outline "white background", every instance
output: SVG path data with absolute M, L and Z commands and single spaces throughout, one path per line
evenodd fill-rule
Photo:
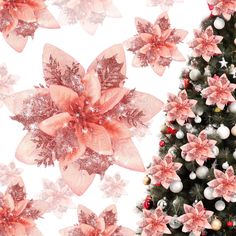
M 162 10 L 158 7 L 147 7 L 145 0 L 114 0 L 114 3 L 120 11 L 123 17 L 121 18 L 106 18 L 103 24 L 98 30 L 94 36 L 90 36 L 81 28 L 79 24 L 71 26 L 65 26 L 58 30 L 54 30 L 40 29 L 36 32 L 34 40 L 30 40 L 22 53 L 17 53 L 13 50 L 0 37 L 0 62 L 6 63 L 9 73 L 19 75 L 20 79 L 15 87 L 15 91 L 19 91 L 31 88 L 40 83 L 44 84 L 41 58 L 44 44 L 49 43 L 54 45 L 62 49 L 70 54 L 75 58 L 86 68 L 99 53 L 114 44 L 121 43 L 132 36 L 136 33 L 134 22 L 134 18 L 138 16 L 148 20 L 154 22 Z M 162 77 L 157 76 L 149 67 L 145 68 L 133 68 L 131 64 L 133 56 L 130 52 L 126 52 L 127 64 L 127 75 L 128 79 L 126 86 L 131 88 L 135 88 L 140 91 L 144 91 L 154 95 L 165 102 L 167 97 L 167 92 L 177 93 L 179 84 L 179 76 L 186 63 L 172 62 L 170 67 Z M 120 172 L 123 178 L 130 181 L 126 190 L 128 194 L 117 201 L 119 224 L 130 228 L 136 230 L 140 215 L 134 210 L 137 203 L 146 197 L 145 191 L 146 187 L 142 184 L 144 174 L 131 171 L 125 169 L 117 166 L 111 166 L 107 172 L 109 174 Z M 186 59 L 190 52 L 187 43 L 191 40 L 193 36 L 192 32 L 194 28 L 199 28 L 200 22 L 209 15 L 209 11 L 206 0 L 184 0 L 184 2 L 175 4 L 169 10 L 169 14 L 172 27 L 187 30 L 189 33 L 187 37 L 179 47 Z M 0 158 L 0 162 L 6 164 L 14 160 L 15 151 L 17 146 L 24 134 L 22 127 L 19 123 L 13 121 L 8 117 L 12 114 L 4 107 L 0 111 L 0 143 L 1 147 Z M 59 170 L 56 165 L 54 168 L 48 168 L 32 166 L 28 166 L 15 160 L 17 167 L 25 169 L 22 176 L 25 181 L 28 197 L 35 197 L 42 189 L 42 178 L 47 178 L 51 180 L 56 180 L 60 175 Z M 134 139 L 143 159 L 145 166 L 149 164 L 153 155 L 157 153 L 159 128 L 164 122 L 164 115 L 161 113 L 154 118 L 148 134 L 143 138 L 138 138 Z M 77 214 L 75 209 L 67 212 L 62 219 L 58 219 L 52 214 L 45 214 L 43 219 L 38 220 L 38 226 L 45 236 L 55 236 L 59 235 L 58 230 L 64 227 L 70 226 L 77 223 Z M 100 187 L 100 179 L 98 175 L 94 182 L 85 194 L 80 197 L 73 197 L 76 204 L 80 203 L 91 209 L 96 213 L 100 213 L 104 208 L 113 203 L 111 199 L 105 198 L 99 189 Z M 48 6 L 52 13 L 56 16 L 58 13 L 57 7 Z

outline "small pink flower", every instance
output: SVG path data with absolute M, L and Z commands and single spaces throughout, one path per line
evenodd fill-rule
M 173 156 L 172 156 L 169 154 L 167 154 L 164 158 L 156 157 L 154 157 L 153 161 L 152 166 L 148 169 L 150 173 L 154 178 L 156 183 L 161 183 L 161 184 L 164 188 L 168 189 L 170 184 L 174 181 L 176 180 L 180 180 L 180 178 L 177 174 L 176 172 L 181 168 L 182 164 L 177 162 L 173 162 Z
M 213 196 L 216 197 L 222 197 L 228 202 L 230 202 L 232 197 L 236 194 L 236 175 L 234 175 L 234 170 L 232 166 L 230 166 L 224 173 L 221 171 L 217 169 L 214 170 L 215 179 L 207 183 L 214 190 L 213 192 Z
M 234 0 L 208 0 L 208 4 L 213 8 L 211 11 L 213 13 L 211 14 L 216 16 L 223 15 L 226 20 L 230 20 L 231 16 L 233 15 L 236 10 L 236 1 Z
M 19 176 L 22 172 L 24 170 L 16 168 L 15 164 L 12 162 L 7 165 L 1 164 L 0 165 L 0 183 L 3 185 L 8 185 L 13 181 L 18 178 L 19 178 Z
M 200 166 L 203 166 L 204 162 L 207 161 L 208 158 L 215 158 L 214 151 L 213 153 L 213 148 L 217 142 L 215 140 L 211 140 L 207 139 L 207 135 L 205 131 L 201 131 L 198 137 L 190 133 L 187 133 L 187 135 L 188 143 L 182 146 L 181 147 L 182 152 L 181 154 L 184 159 L 188 162 L 192 161 L 196 161 Z
M 221 36 L 215 35 L 211 26 L 208 26 L 205 31 L 197 30 L 194 31 L 195 38 L 190 44 L 190 48 L 194 49 L 193 50 L 193 55 L 194 57 L 198 57 L 202 56 L 205 61 L 209 62 L 212 56 L 222 54 L 221 50 L 218 48 L 217 44 L 218 44 L 222 41 L 223 37 Z
M 131 230 L 122 226 L 118 226 L 117 223 L 117 211 L 115 205 L 111 205 L 111 206 L 107 208 L 98 216 L 90 210 L 87 208 L 79 204 L 78 209 L 78 216 L 79 224 L 72 227 L 67 228 L 60 230 L 61 235 L 64 236 L 100 236 L 98 235 L 105 236 L 111 236 L 115 235 L 124 236 L 133 236 L 135 235 L 134 231 Z
M 53 28 L 59 28 L 58 24 L 54 18 L 48 10 L 43 0 L 5 0 L 0 2 L 0 30 L 3 34 L 6 41 L 12 48 L 19 52 L 23 50 L 27 42 L 29 36 L 33 37 L 35 32 L 38 27 Z
M 193 118 L 196 116 L 195 115 L 192 110 L 192 108 L 196 105 L 197 101 L 193 99 L 188 99 L 188 96 L 185 90 L 181 90 L 183 91 L 179 92 L 178 96 L 171 94 L 169 94 L 168 98 L 168 102 L 165 106 L 163 111 L 167 112 L 167 120 L 171 122 L 175 120 L 179 125 L 183 126 L 187 119 L 189 118 Z
M 224 74 L 220 76 L 208 77 L 208 85 L 210 86 L 202 90 L 202 96 L 207 99 L 206 102 L 207 105 L 216 105 L 222 110 L 224 109 L 225 105 L 226 105 L 230 102 L 236 101 L 233 95 L 232 94 L 236 88 L 236 84 L 230 82 L 227 77 L 226 74 Z
M 47 206 L 48 205 L 41 201 L 30 200 L 26 199 L 26 194 L 24 184 L 22 180 L 19 177 L 16 181 L 16 178 L 8 188 L 5 194 L 0 196 L 0 235 L 8 236 L 19 235 L 25 236 L 36 235 L 40 236 L 41 234 L 37 228 L 34 221 L 41 217 L 45 211 Z
M 110 197 L 114 199 L 118 199 L 119 198 L 126 193 L 125 190 L 126 184 L 127 186 L 127 181 L 123 180 L 120 175 L 118 173 L 113 176 L 111 176 L 105 175 L 103 179 L 102 186 L 101 184 L 101 189 L 104 193 L 106 197 Z
M 202 202 L 200 201 L 193 207 L 189 205 L 185 204 L 184 203 L 184 208 L 185 214 L 179 217 L 179 221 L 183 224 L 182 232 L 186 233 L 187 232 L 191 232 L 195 235 L 193 236 L 200 236 L 202 231 L 205 229 L 211 229 L 211 225 L 209 224 L 210 218 L 214 213 L 214 212 L 206 210 L 205 209 Z
M 172 60 L 180 61 L 184 61 L 185 59 L 178 49 L 176 45 L 182 41 L 186 37 L 187 33 L 185 30 L 178 29 L 174 29 L 170 28 L 170 22 L 167 13 L 162 13 L 158 18 L 154 24 L 140 18 L 136 18 L 136 26 L 138 33 L 137 35 L 127 41 L 126 43 L 128 50 L 133 52 L 135 54 L 133 62 L 133 65 L 137 67 L 142 67 L 146 66 L 151 65 L 153 70 L 159 75 L 162 76 L 165 70 L 170 64 Z
M 143 210 L 144 215 L 144 219 L 142 221 L 139 226 L 142 230 L 142 232 L 141 236 L 162 236 L 165 234 L 171 234 L 171 231 L 168 229 L 167 224 L 171 221 L 172 217 L 165 214 L 160 207 L 157 207 L 153 212 L 148 210 Z

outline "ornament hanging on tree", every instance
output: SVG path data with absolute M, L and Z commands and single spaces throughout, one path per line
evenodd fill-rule
M 205 198 L 208 200 L 213 200 L 214 199 L 213 192 L 214 191 L 213 188 L 209 187 L 207 187 L 206 189 L 205 187 L 204 193 L 203 193 Z
M 183 139 L 184 137 L 184 132 L 181 130 L 179 130 L 176 134 L 176 138 L 179 139 Z
M 233 156 L 236 161 L 236 148 L 234 152 L 233 151 Z
M 147 175 L 146 175 L 143 180 L 143 184 L 145 185 L 149 185 L 151 182 L 151 178 Z
M 176 193 L 178 193 L 182 191 L 183 187 L 183 183 L 182 182 L 177 180 L 178 181 L 175 181 L 170 184 L 170 188 L 171 192 Z
M 232 102 L 228 107 L 229 112 L 234 113 L 236 113 L 236 102 Z
M 196 116 L 194 120 L 195 123 L 201 123 L 202 120 L 200 116 Z
M 209 172 L 209 169 L 205 166 L 201 166 L 197 168 L 196 171 L 196 176 L 200 179 L 205 179 L 207 176 Z
M 231 134 L 234 136 L 236 136 L 236 125 L 234 125 L 231 129 Z
M 232 221 L 227 221 L 226 225 L 231 228 L 232 227 L 234 226 L 234 222 Z
M 172 229 L 177 229 L 182 225 L 180 221 L 178 220 L 178 216 L 176 215 L 175 214 L 169 224 Z
M 223 57 L 221 61 L 218 62 L 221 64 L 221 68 L 225 68 L 223 67 L 227 68 L 227 66 L 228 62 L 224 60 L 226 59 Z
M 150 195 L 148 195 L 145 200 L 143 204 L 143 207 L 148 210 L 152 208 L 153 207 L 153 203 L 152 199 Z
M 213 147 L 213 152 L 215 156 L 218 156 L 219 154 L 219 148 L 216 146 Z
M 166 144 L 164 140 L 161 140 L 159 143 L 160 148 L 161 147 L 164 147 Z
M 222 225 L 222 222 L 218 219 L 216 218 L 212 220 L 211 224 L 212 230 L 217 231 L 219 231 L 221 229 Z
M 191 180 L 195 180 L 196 178 L 196 174 L 192 171 L 189 176 L 189 177 Z
M 217 211 L 223 211 L 224 210 L 226 205 L 224 201 L 220 200 L 219 200 L 215 203 L 215 207 Z
M 201 73 L 198 69 L 194 69 L 190 71 L 189 76 L 192 81 L 197 81 L 201 75 Z
M 157 203 L 157 208 L 158 206 L 162 209 L 165 209 L 167 206 L 166 198 L 164 196 L 164 198 L 159 200 Z
M 227 161 L 222 164 L 222 168 L 225 169 L 225 170 L 229 168 L 229 163 Z
M 222 18 L 218 17 L 217 17 L 214 22 L 214 27 L 219 30 L 224 28 L 225 26 L 225 22 Z
M 218 129 L 217 128 L 217 133 L 222 140 L 223 138 L 223 140 L 228 138 L 230 135 L 230 131 L 228 127 L 227 127 L 223 124 L 222 123 Z

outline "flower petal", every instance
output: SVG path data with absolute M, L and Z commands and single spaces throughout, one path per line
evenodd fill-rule
M 150 28 L 151 30 L 153 26 L 152 23 L 144 19 L 136 17 L 135 19 L 135 23 L 136 27 L 138 33 L 146 33 L 150 32 Z
M 54 29 L 59 28 L 60 28 L 60 26 L 56 20 L 50 12 L 46 9 L 42 9 L 37 11 L 36 10 L 35 14 L 37 18 L 37 23 L 38 21 L 39 26 L 46 28 Z
M 28 37 L 24 37 L 20 35 L 17 35 L 15 31 L 10 31 L 8 35 L 4 35 L 4 38 L 9 45 L 15 50 L 18 52 L 22 52 L 25 47 L 28 40 Z

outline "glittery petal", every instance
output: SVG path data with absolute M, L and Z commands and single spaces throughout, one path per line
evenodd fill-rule
M 43 10 L 40 10 L 36 12 L 35 11 L 36 18 L 37 16 L 37 21 L 39 25 L 40 26 L 46 28 L 47 28 L 53 29 L 60 28 L 60 26 L 56 20 L 50 12 L 46 9 L 41 9 Z

